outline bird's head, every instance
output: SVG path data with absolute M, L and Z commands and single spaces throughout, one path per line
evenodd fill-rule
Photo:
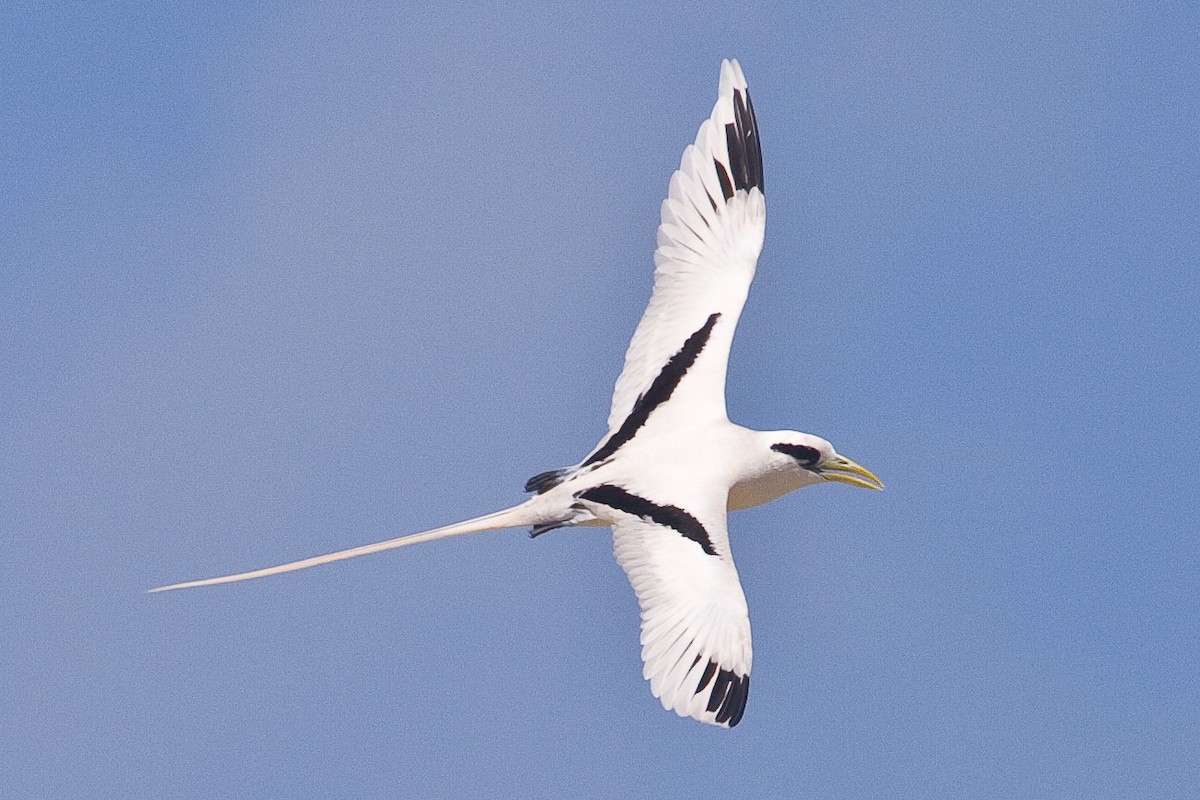
M 782 463 L 789 469 L 799 470 L 806 484 L 828 481 L 845 483 L 854 486 L 876 490 L 883 489 L 884 483 L 869 470 L 853 461 L 838 454 L 829 442 L 813 435 L 796 432 L 785 432 L 771 438 L 775 440 L 770 446 L 776 458 L 787 459 Z

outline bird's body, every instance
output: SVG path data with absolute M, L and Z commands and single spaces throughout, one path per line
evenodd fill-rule
M 612 527 L 615 557 L 630 579 L 641 608 L 643 673 L 664 707 L 709 723 L 730 727 L 739 723 L 746 705 L 752 656 L 748 609 L 731 555 L 726 512 L 756 506 L 807 485 L 831 481 L 871 488 L 883 486 L 868 470 L 838 455 L 826 440 L 796 431 L 755 432 L 727 420 L 724 389 L 731 343 L 763 242 L 765 207 L 758 131 L 745 80 L 736 61 L 722 63 L 718 100 L 671 180 L 658 234 L 653 295 L 633 337 L 613 397 L 606 436 L 577 465 L 536 475 L 525 486 L 534 496 L 512 508 L 439 529 L 252 572 L 172 585 L 155 591 L 238 581 L 296 570 L 425 541 L 509 527 L 532 526 L 534 535 L 565 526 L 600 525 Z

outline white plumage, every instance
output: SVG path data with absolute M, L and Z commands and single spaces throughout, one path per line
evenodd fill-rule
M 667 198 L 662 202 L 655 257 L 654 293 L 628 347 L 624 369 L 616 383 L 608 424 L 611 432 L 620 426 L 636 396 L 644 391 L 668 357 L 714 312 L 721 312 L 723 325 L 706 347 L 703 378 L 693 374 L 679 391 L 686 394 L 688 415 L 707 414 L 715 418 L 725 418 L 725 372 L 733 333 L 754 274 L 765 232 L 765 201 L 760 187 L 739 191 L 726 202 L 713 162 L 730 165 L 724 126 L 734 123 L 734 90 L 749 98 L 744 77 L 736 61 L 725 61 L 722 66 L 719 95 L 710 117 L 701 124 L 694 144 L 686 147 L 678 170 L 671 176 Z
M 604 525 L 612 527 L 615 557 L 629 578 L 640 606 L 643 674 L 666 709 L 727 728 L 740 722 L 747 702 L 752 656 L 748 609 L 732 557 L 726 520 L 727 511 L 755 506 L 807 485 L 830 481 L 881 489 L 882 483 L 866 469 L 837 454 L 827 440 L 794 431 L 755 432 L 727 420 L 724 391 L 730 346 L 764 241 L 765 213 L 760 140 L 746 81 L 736 60 L 722 62 L 718 99 L 671 178 L 658 229 L 653 294 L 631 341 L 613 395 L 607 434 L 578 465 L 533 476 L 525 486 L 536 495 L 512 508 L 430 531 L 259 570 L 161 587 L 159 591 L 232 582 L 282 573 L 431 540 L 530 524 L 534 534 L 574 525 Z

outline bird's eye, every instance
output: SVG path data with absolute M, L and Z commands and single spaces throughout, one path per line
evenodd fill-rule
M 789 456 L 795 459 L 801 464 L 807 467 L 816 465 L 821 459 L 820 452 L 815 448 L 802 445 L 785 443 L 780 443 L 771 445 L 771 449 Z

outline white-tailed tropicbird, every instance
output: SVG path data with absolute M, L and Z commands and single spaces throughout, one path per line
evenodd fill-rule
M 615 558 L 626 573 L 640 604 L 643 675 L 665 708 L 716 726 L 731 727 L 740 722 L 747 702 L 752 656 L 747 605 L 732 558 L 726 523 L 726 512 L 760 505 L 804 486 L 832 481 L 875 490 L 883 484 L 867 469 L 836 453 L 830 442 L 804 432 L 751 430 L 728 421 L 724 396 L 727 362 L 734 331 L 751 283 L 764 238 L 765 208 L 760 140 L 749 92 L 737 60 L 722 62 L 717 101 L 671 179 L 658 230 L 653 294 L 630 343 L 613 395 L 606 436 L 578 465 L 534 475 L 524 488 L 536 495 L 514 507 L 445 527 L 259 570 L 160 587 L 156 592 L 260 578 L 436 539 L 530 525 L 534 536 L 556 528 L 583 525 L 612 527 Z

